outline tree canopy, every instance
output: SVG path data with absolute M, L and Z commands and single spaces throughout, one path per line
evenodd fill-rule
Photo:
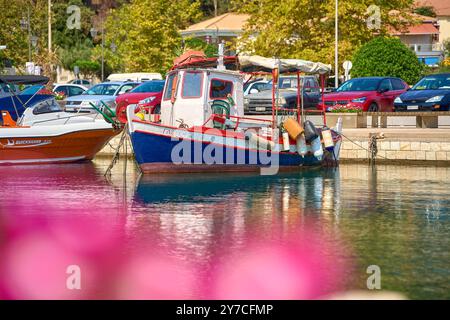
M 334 60 L 335 1 L 326 0 L 285 0 L 280 2 L 271 0 L 233 0 L 233 7 L 240 12 L 252 15 L 247 24 L 240 49 L 265 56 L 276 56 L 288 58 L 299 58 L 333 64 Z M 411 14 L 413 0 L 339 0 L 339 62 L 350 58 L 355 50 L 378 34 L 387 34 L 392 28 L 400 30 L 414 20 Z M 378 25 L 376 17 L 379 12 L 380 22 Z M 380 12 L 370 5 L 377 5 Z
M 190 24 L 196 21 L 201 17 L 200 4 L 197 0 L 181 0 L 177 1 L 155 0 L 132 0 L 129 4 L 121 6 L 108 17 L 106 24 L 106 48 L 105 56 L 108 63 L 113 69 L 128 72 L 140 71 L 145 72 L 165 72 L 172 66 L 176 51 L 181 45 L 181 37 L 178 30 L 186 28 Z M 96 57 L 101 54 L 98 47 L 95 52 Z M 109 49 L 114 42 L 115 52 Z
M 377 37 L 361 47 L 354 55 L 353 62 L 352 77 L 379 76 L 392 76 L 401 78 L 409 84 L 415 84 L 420 78 L 424 69 L 424 65 L 420 63 L 417 57 L 413 51 L 401 42 L 398 38 L 384 37 Z

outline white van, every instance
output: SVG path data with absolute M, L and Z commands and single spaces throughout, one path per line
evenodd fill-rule
M 115 81 L 115 82 L 120 81 L 134 81 L 141 82 L 153 80 L 162 80 L 162 77 L 160 73 L 149 73 L 140 72 L 136 73 L 124 73 L 112 74 L 107 77 L 107 80 L 112 82 Z

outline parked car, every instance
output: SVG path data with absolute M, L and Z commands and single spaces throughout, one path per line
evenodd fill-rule
M 450 111 L 450 73 L 446 73 L 444 74 L 437 74 L 425 76 L 415 85 L 412 88 L 395 99 L 394 105 L 395 111 Z
M 325 109 L 328 110 L 332 107 L 338 105 L 349 105 L 359 107 L 364 111 L 376 112 L 378 111 L 385 112 L 389 112 L 393 111 L 394 104 L 394 100 L 408 89 L 408 85 L 400 78 L 388 77 L 365 77 L 363 78 L 355 78 L 347 81 L 340 86 L 335 92 L 326 94 L 324 95 Z M 322 110 L 323 106 L 321 102 L 318 107 Z
M 70 97 L 66 99 L 66 111 L 71 112 L 96 112 L 89 103 L 93 103 L 96 107 L 103 108 L 101 101 L 102 101 L 115 111 L 115 107 L 116 109 L 115 101 L 118 96 L 127 92 L 131 90 L 135 87 L 141 83 L 135 82 L 107 82 L 105 83 L 97 84 L 83 93 L 82 95 L 74 96 Z
M 70 81 L 69 80 L 68 84 L 73 84 L 82 85 L 86 87 L 88 87 L 92 86 L 92 84 L 89 80 L 83 79 L 75 79 Z
M 269 81 L 263 80 L 253 80 L 255 81 L 250 81 L 244 84 L 243 90 L 244 92 L 244 96 L 266 90 L 271 89 L 271 84 L 270 86 Z
M 165 80 L 154 80 L 152 81 L 147 81 L 136 87 L 129 92 L 121 95 L 116 98 L 116 109 L 118 113 L 126 111 L 127 105 L 134 104 L 138 107 L 135 109 L 143 108 L 149 113 L 159 113 L 159 111 Z
M 272 90 L 264 90 L 257 93 L 252 93 L 244 98 L 244 112 L 247 114 L 272 114 Z M 280 100 L 279 107 L 293 109 L 297 108 L 297 76 L 286 76 L 279 79 L 280 84 L 279 97 Z M 304 88 L 304 108 L 307 109 L 316 108 L 320 98 L 320 91 L 317 79 L 313 76 L 303 76 L 299 79 Z M 270 88 L 273 86 L 270 80 L 266 85 Z
M 55 93 L 60 93 L 60 92 L 64 93 L 65 97 L 69 97 L 78 95 L 82 95 L 88 88 L 82 85 L 74 84 L 54 84 L 53 91 Z
M 124 73 L 110 74 L 107 79 L 109 81 L 134 81 L 141 82 L 153 80 L 162 80 L 162 77 L 160 73 L 153 73 L 138 72 L 134 73 Z

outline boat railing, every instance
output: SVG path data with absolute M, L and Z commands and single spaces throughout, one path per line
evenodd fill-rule
M 85 117 L 92 118 L 92 122 L 95 122 L 97 119 L 99 115 L 98 113 L 94 114 L 95 113 L 87 114 L 79 114 L 78 111 L 75 115 L 71 116 L 61 117 L 57 118 L 47 119 L 34 121 L 30 124 L 33 125 L 34 125 L 38 123 L 43 123 L 55 121 L 66 120 L 63 124 L 66 125 L 71 119 L 79 117 Z
M 243 129 L 246 128 L 253 128 L 272 127 L 272 120 L 263 119 L 250 117 L 240 116 L 227 115 L 223 114 L 214 114 L 213 112 L 207 120 L 202 126 L 206 126 L 210 121 L 216 121 L 225 124 L 227 124 L 229 129 L 236 130 L 239 128 Z

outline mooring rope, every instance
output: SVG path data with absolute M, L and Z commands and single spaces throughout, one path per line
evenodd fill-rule
M 390 159 L 380 155 L 378 155 L 378 149 L 376 145 L 376 136 L 372 136 L 371 139 L 371 144 L 372 142 L 372 138 L 374 138 L 375 142 L 375 150 L 373 148 L 371 151 L 369 148 L 365 148 L 365 147 L 358 143 L 346 136 L 342 133 L 340 133 L 340 135 L 355 145 L 362 149 L 367 151 L 368 152 L 373 156 L 373 152 L 375 151 L 375 158 L 374 156 L 373 159 L 374 159 L 377 157 L 387 160 L 392 160 Z

